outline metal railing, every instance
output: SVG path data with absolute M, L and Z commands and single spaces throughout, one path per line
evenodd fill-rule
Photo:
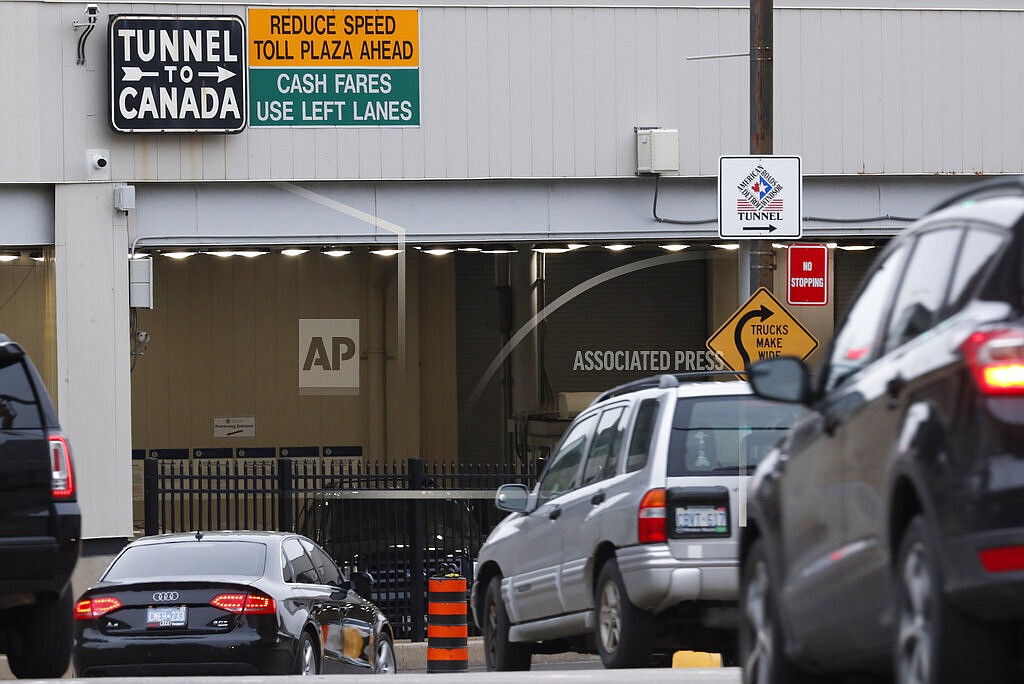
M 395 462 L 365 462 L 360 459 L 315 457 L 170 459 L 147 457 L 144 466 L 145 534 L 232 529 L 298 531 L 320 543 L 344 567 L 368 571 L 375 576 L 373 599 L 393 623 L 397 635 L 421 642 L 425 634 L 426 578 L 455 568 L 471 581 L 472 563 L 481 544 L 504 514 L 493 506 L 493 491 L 503 483 L 535 484 L 536 467 L 514 468 L 490 464 L 426 463 L 416 458 Z

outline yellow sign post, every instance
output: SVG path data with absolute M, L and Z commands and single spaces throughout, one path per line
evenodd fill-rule
M 731 370 L 742 371 L 751 363 L 764 359 L 782 356 L 792 356 L 805 359 L 818 347 L 818 341 L 766 288 L 761 287 L 706 341 L 707 348 L 717 353 Z

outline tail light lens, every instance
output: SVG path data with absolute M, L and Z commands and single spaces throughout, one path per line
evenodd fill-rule
M 75 495 L 75 490 L 73 470 L 71 462 L 70 448 L 66 439 L 61 434 L 52 434 L 48 436 L 51 464 L 51 494 L 54 499 L 65 500 L 73 499 Z
M 122 602 L 118 599 L 114 597 L 94 597 L 89 599 L 84 599 L 77 602 L 74 609 L 74 618 L 80 620 L 85 620 L 98 618 L 106 614 L 122 607 Z
M 665 542 L 667 538 L 666 533 L 666 496 L 663 488 L 649 490 L 641 501 L 638 512 L 638 535 L 639 543 L 650 543 Z
M 984 549 L 978 552 L 983 566 L 987 572 L 993 573 L 1000 572 L 1007 572 L 1024 570 L 1024 546 L 1012 546 Z
M 1016 328 L 976 332 L 965 341 L 961 348 L 975 381 L 982 392 L 989 395 L 1003 395 L 1024 394 L 1024 330 Z
M 273 598 L 262 594 L 233 593 L 219 594 L 210 601 L 210 605 L 236 614 L 272 614 L 276 612 L 276 606 Z

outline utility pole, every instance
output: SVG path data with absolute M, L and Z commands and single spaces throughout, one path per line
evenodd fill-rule
M 749 53 L 750 75 L 750 154 L 760 156 L 773 155 L 773 0 L 750 0 L 750 48 Z M 746 293 L 740 292 L 741 304 L 757 287 L 765 287 L 771 291 L 774 283 L 775 254 L 770 240 L 745 240 L 741 242 L 740 268 L 749 263 L 749 287 Z

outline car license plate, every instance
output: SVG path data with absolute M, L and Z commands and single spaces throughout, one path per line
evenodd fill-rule
M 147 608 L 147 628 L 157 628 L 180 627 L 187 625 L 187 610 L 186 606 L 162 606 L 160 607 L 151 607 Z
M 728 534 L 727 508 L 721 506 L 698 505 L 689 505 L 676 508 L 675 515 L 676 534 Z

